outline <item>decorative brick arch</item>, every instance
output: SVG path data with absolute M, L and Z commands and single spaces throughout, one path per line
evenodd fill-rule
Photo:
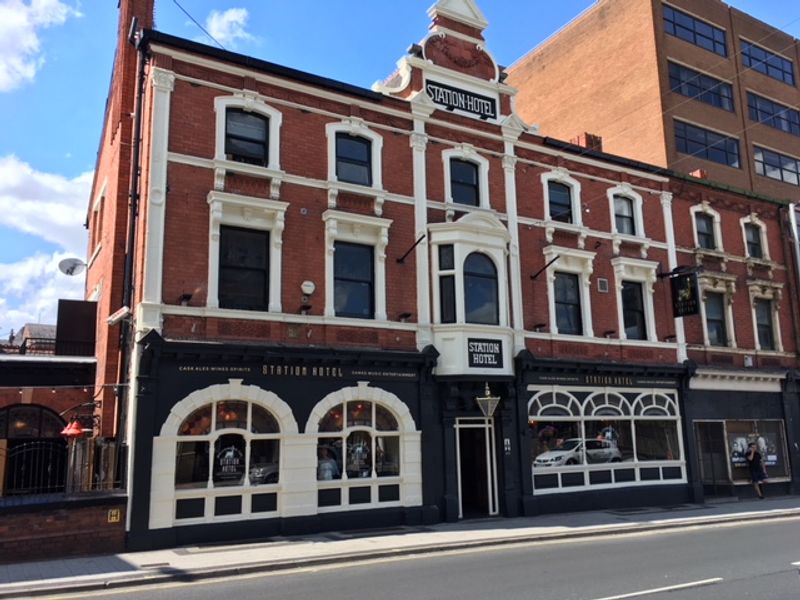
M 374 402 L 390 409 L 397 419 L 400 432 L 413 432 L 417 431 L 415 422 L 406 405 L 395 395 L 379 388 L 369 387 L 369 382 L 359 381 L 358 386 L 343 388 L 329 394 L 316 404 L 309 417 L 305 429 L 306 434 L 316 434 L 321 420 L 332 408 L 347 401 L 361 400 Z

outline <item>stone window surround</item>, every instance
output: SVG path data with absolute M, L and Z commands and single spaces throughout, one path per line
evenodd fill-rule
M 772 301 L 772 318 L 773 336 L 775 345 L 775 349 L 765 349 L 764 352 L 783 352 L 783 348 L 780 324 L 780 307 L 783 294 L 782 290 L 783 284 L 762 280 L 748 280 L 747 284 L 750 301 L 753 324 L 755 350 L 761 351 L 755 305 L 755 300 L 760 299 Z
M 724 252 L 721 225 L 721 218 L 720 213 L 713 209 L 706 199 L 699 204 L 693 206 L 689 208 L 691 220 L 693 236 L 694 248 L 701 252 Z M 713 221 L 714 241 L 715 247 L 713 250 L 700 247 L 698 238 L 695 215 L 698 213 L 702 213 L 712 217 Z
M 752 213 L 740 219 L 740 226 L 743 240 L 744 256 L 751 260 L 769 262 L 770 260 L 767 231 L 767 225 L 760 219 L 756 213 Z M 762 252 L 762 257 L 750 257 L 748 249 L 745 224 L 751 224 L 758 227 Z
M 643 199 L 642 195 L 634 191 L 630 184 L 624 183 L 608 189 L 606 193 L 608 198 L 613 251 L 615 255 L 620 255 L 620 247 L 623 242 L 640 245 L 641 257 L 646 259 L 651 240 L 646 235 L 643 214 Z M 634 224 L 636 231 L 635 235 L 624 234 L 617 231 L 616 220 L 615 199 L 618 195 L 632 200 Z
M 363 119 L 356 117 L 349 117 L 337 122 L 333 122 L 326 124 L 325 128 L 327 140 L 327 178 L 329 183 L 344 189 L 360 191 L 370 189 L 383 192 L 382 170 L 382 155 L 383 137 L 368 127 Z M 339 132 L 366 139 L 370 142 L 372 177 L 372 185 L 368 186 L 338 181 L 336 173 L 337 156 L 336 151 L 336 137 Z
M 576 233 L 578 236 L 578 248 L 584 249 L 588 230 L 583 224 L 581 197 L 581 183 L 570 175 L 568 170 L 562 167 L 558 167 L 550 171 L 542 173 L 540 177 L 543 189 L 544 209 L 545 231 L 547 242 L 552 243 L 553 235 L 556 230 Z M 572 219 L 571 224 L 552 220 L 550 214 L 549 184 L 551 181 L 563 184 L 570 188 Z
M 465 302 L 463 268 L 464 262 L 471 253 L 478 252 L 488 256 L 497 270 L 498 308 L 498 326 L 507 327 L 509 323 L 509 306 L 507 258 L 510 235 L 504 225 L 492 215 L 478 212 L 466 214 L 456 222 L 433 224 L 429 226 L 432 263 L 431 279 L 434 282 L 432 304 L 434 323 L 441 323 L 441 312 L 439 282 L 440 274 L 455 275 L 456 321 L 447 325 L 467 325 L 465 319 Z M 438 247 L 442 245 L 453 245 L 454 259 L 454 270 L 440 270 Z
M 473 145 L 467 144 L 462 144 L 457 147 L 442 151 L 442 157 L 444 169 L 444 183 L 445 203 L 449 205 L 455 205 L 452 197 L 451 166 L 451 159 L 458 159 L 475 164 L 478 168 L 478 183 L 479 205 L 475 207 L 459 204 L 459 207 L 491 209 L 489 197 L 489 160 L 479 154 Z
M 386 247 L 388 243 L 391 220 L 328 209 L 322 216 L 325 227 L 326 252 L 325 257 L 325 302 L 324 313 L 326 317 L 335 317 L 334 292 L 334 262 L 335 242 L 339 241 L 372 246 L 374 251 L 374 321 L 385 321 L 387 317 L 386 294 Z
M 648 261 L 625 257 L 615 257 L 611 262 L 615 274 L 617 295 L 616 293 L 618 312 L 618 334 L 620 339 L 625 339 L 624 314 L 622 302 L 622 285 L 624 281 L 638 282 L 642 284 L 643 292 L 643 300 L 646 324 L 646 340 L 653 342 L 658 341 L 657 337 L 654 302 L 654 288 L 657 278 L 657 273 L 659 266 L 658 262 Z
M 719 273 L 703 273 L 698 276 L 698 286 L 701 300 L 700 304 L 704 346 L 711 349 L 723 346 L 711 346 L 709 342 L 708 329 L 706 313 L 706 292 L 721 293 L 724 297 L 725 322 L 728 341 L 727 348 L 737 348 L 732 307 L 736 288 L 736 276 Z
M 551 245 L 543 249 L 545 265 L 558 256 L 557 260 L 547 268 L 547 283 L 550 329 L 551 334 L 558 334 L 555 304 L 555 272 L 564 272 L 578 275 L 580 283 L 581 312 L 583 323 L 583 336 L 567 336 L 569 337 L 594 337 L 591 304 L 591 276 L 593 272 L 593 261 L 597 253 L 581 250 Z
M 244 196 L 217 191 L 211 191 L 207 198 L 210 213 L 207 297 L 207 308 L 219 308 L 219 270 L 220 228 L 224 225 L 270 232 L 269 247 L 269 291 L 268 312 L 281 312 L 282 240 L 285 212 L 289 203 L 273 200 Z

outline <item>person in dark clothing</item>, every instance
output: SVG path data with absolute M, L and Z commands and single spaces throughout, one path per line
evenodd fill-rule
M 748 464 L 752 483 L 757 494 L 760 499 L 764 499 L 763 489 L 762 491 L 763 482 L 767 479 L 765 467 L 762 461 L 762 455 L 758 452 L 756 443 L 750 443 L 747 450 L 746 457 Z

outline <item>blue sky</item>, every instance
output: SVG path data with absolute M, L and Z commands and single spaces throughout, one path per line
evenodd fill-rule
M 54 322 L 58 297 L 83 297 L 83 277 L 65 277 L 56 270 L 57 261 L 66 256 L 86 257 L 84 221 L 116 41 L 117 2 L 110 0 L 0 0 L 0 339 L 27 322 Z M 177 1 L 228 49 L 365 87 L 390 74 L 407 47 L 425 36 L 429 21 L 426 12 L 433 0 L 189 0 Z M 490 24 L 486 34 L 488 47 L 500 64 L 510 64 L 592 4 L 593 0 L 477 0 Z M 734 0 L 730 4 L 800 38 L 800 4 L 795 0 Z M 162 31 L 212 44 L 172 0 L 157 0 L 156 27 Z

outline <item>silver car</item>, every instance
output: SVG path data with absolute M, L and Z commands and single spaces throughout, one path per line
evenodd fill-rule
M 622 461 L 622 454 L 614 442 L 603 440 L 572 438 L 565 440 L 561 446 L 555 449 L 544 452 L 535 457 L 534 467 L 545 467 L 584 464 L 584 451 L 588 463 L 597 463 L 618 462 Z

